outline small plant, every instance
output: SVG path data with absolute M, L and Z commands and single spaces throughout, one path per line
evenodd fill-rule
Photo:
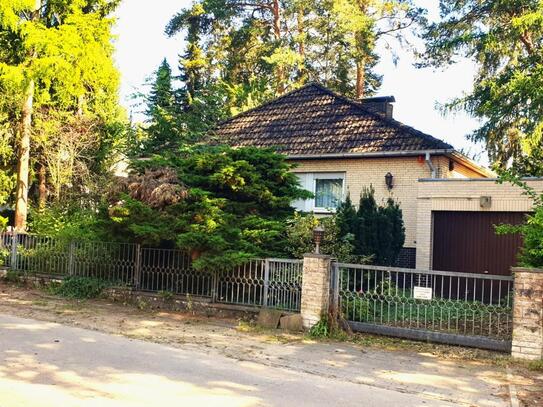
M 108 285 L 105 281 L 94 278 L 84 277 L 68 277 L 62 281 L 59 285 L 50 287 L 50 290 L 53 294 L 68 298 L 81 299 L 90 299 L 99 297 Z
M 533 360 L 535 361 L 530 361 L 528 364 L 528 369 L 534 371 L 538 371 L 543 372 L 543 360 Z
M 174 293 L 170 291 L 164 290 L 162 290 L 158 292 L 159 296 L 165 301 L 171 301 L 174 297 Z
M 345 331 L 338 327 L 337 323 L 333 323 L 336 321 L 331 320 L 328 315 L 323 315 L 317 324 L 314 325 L 309 331 L 309 337 L 316 339 L 325 339 L 346 340 L 348 335 Z
M 8 270 L 4 278 L 7 282 L 13 283 L 17 283 L 20 282 L 20 278 L 17 272 L 16 272 L 12 270 Z
M 324 317 L 320 319 L 318 323 L 313 326 L 309 331 L 309 336 L 313 338 L 328 338 L 330 334 L 329 326 L 328 325 L 328 318 Z

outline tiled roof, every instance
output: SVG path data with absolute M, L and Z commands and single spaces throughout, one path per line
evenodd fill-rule
M 440 140 L 373 111 L 361 103 L 339 95 L 318 84 L 312 83 L 286 94 L 272 101 L 238 115 L 218 125 L 213 134 L 219 142 L 238 147 L 243 146 L 272 147 L 289 156 L 331 154 L 398 152 L 429 150 L 453 150 L 452 146 Z

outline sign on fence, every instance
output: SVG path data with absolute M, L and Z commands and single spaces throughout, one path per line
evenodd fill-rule
M 413 297 L 416 299 L 428 300 L 432 300 L 432 288 L 428 287 L 415 286 L 414 289 L 413 293 Z

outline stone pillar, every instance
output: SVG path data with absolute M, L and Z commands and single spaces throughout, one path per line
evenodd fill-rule
M 328 313 L 330 294 L 330 279 L 331 257 L 326 255 L 312 254 L 304 254 L 301 305 L 301 315 L 304 329 L 309 329 L 319 321 L 323 315 Z
M 543 358 L 543 269 L 517 268 L 513 268 L 514 280 L 513 321 L 512 357 L 523 359 L 539 360 Z

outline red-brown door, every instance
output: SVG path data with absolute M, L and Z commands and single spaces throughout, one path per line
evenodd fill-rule
M 433 269 L 437 270 L 505 275 L 510 275 L 510 267 L 516 265 L 518 252 L 521 245 L 521 239 L 519 235 L 496 235 L 494 225 L 501 224 L 519 224 L 523 222 L 525 214 L 517 212 L 478 212 L 456 211 L 435 211 L 434 216 L 433 255 Z

